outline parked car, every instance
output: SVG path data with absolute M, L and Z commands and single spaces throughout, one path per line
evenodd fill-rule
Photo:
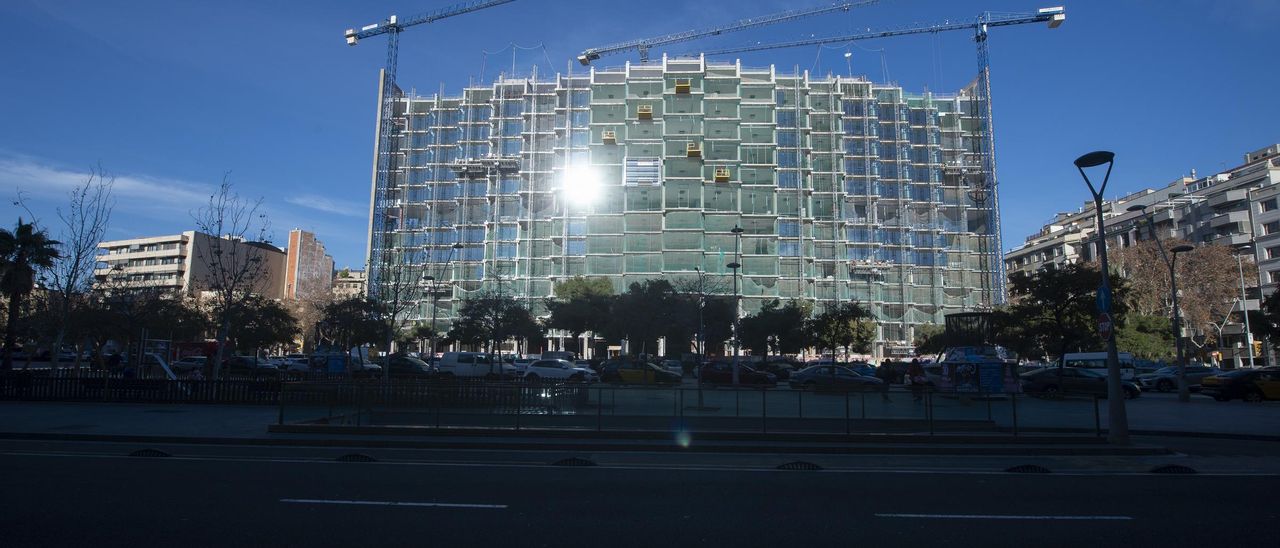
M 675 374 L 683 376 L 683 366 L 680 360 L 672 359 L 666 359 L 661 362 L 660 367 Z
M 733 363 L 728 361 L 717 361 L 703 367 L 699 374 L 702 382 L 709 384 L 733 384 Z M 757 370 L 740 362 L 738 366 L 738 374 L 739 384 L 750 385 L 777 385 L 777 376 L 772 373 Z
M 569 361 L 571 362 L 577 359 L 576 353 L 564 351 L 545 351 L 539 357 L 539 359 L 559 359 Z
M 794 372 L 799 369 L 796 365 L 784 360 L 768 360 L 764 362 L 752 364 L 752 367 L 765 372 L 772 373 L 779 380 L 788 380 Z
M 1280 399 L 1280 365 L 1254 369 L 1237 369 L 1205 377 L 1201 381 L 1201 393 L 1212 397 L 1218 401 L 1227 401 L 1237 398 L 1252 402 Z
M 601 366 L 601 379 L 608 382 L 635 384 L 678 384 L 682 382 L 682 376 L 652 363 L 637 359 L 624 358 L 604 361 Z
M 813 365 L 805 368 L 792 374 L 788 382 L 792 388 L 813 390 L 820 389 L 853 390 L 881 390 L 885 383 L 880 379 L 870 376 L 861 374 L 850 368 L 841 366 L 819 365 Z
M 446 352 L 441 358 L 438 369 L 440 375 L 445 377 L 494 378 L 517 378 L 522 375 L 512 364 L 500 363 L 491 363 L 488 354 L 477 352 Z
M 279 368 L 277 365 L 250 355 L 242 355 L 238 356 L 233 356 L 225 360 L 224 366 L 233 371 L 245 371 L 259 374 L 274 373 L 278 372 Z
M 537 360 L 533 358 L 518 358 L 513 361 L 512 364 L 516 369 L 522 373 L 528 368 L 528 366 Z
M 570 381 L 571 382 L 596 382 L 600 379 L 596 373 L 588 368 L 574 366 L 572 362 L 560 359 L 540 359 L 529 365 L 523 377 L 526 381 L 535 382 L 545 379 Z
M 1178 386 L 1178 366 L 1167 366 L 1150 373 L 1138 375 L 1137 380 L 1144 390 L 1154 390 L 1162 392 L 1177 390 Z M 1187 385 L 1194 387 L 1198 386 L 1205 377 L 1221 373 L 1221 369 L 1200 365 L 1187 365 L 1186 370 Z
M 1107 378 L 1106 373 L 1090 368 L 1061 367 L 1063 368 L 1046 368 L 1021 374 L 1020 378 L 1023 391 L 1030 394 L 1054 395 L 1059 394 L 1081 394 L 1107 397 Z M 1134 381 L 1122 381 L 1122 388 L 1127 399 L 1138 398 L 1142 390 Z
M 875 376 L 876 368 L 875 366 L 868 362 L 862 361 L 851 361 L 843 365 L 848 368 L 859 374 L 859 375 L 873 377 Z
M 176 373 L 187 373 L 205 367 L 208 360 L 205 356 L 188 356 L 175 361 L 169 364 L 170 368 Z
M 433 376 L 435 372 L 431 366 L 421 359 L 403 354 L 394 354 L 385 358 L 384 369 L 391 377 L 412 378 L 420 378 Z

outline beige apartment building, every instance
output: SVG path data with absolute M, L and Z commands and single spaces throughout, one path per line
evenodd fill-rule
M 209 288 L 211 275 L 206 259 L 210 254 L 216 240 L 222 240 L 222 246 L 239 245 L 250 246 L 250 253 L 265 262 L 266 272 L 260 291 L 263 296 L 274 299 L 282 298 L 284 294 L 284 273 L 286 253 L 267 242 L 235 242 L 195 231 L 187 231 L 179 234 L 100 242 L 97 263 L 94 273 L 98 284 L 118 283 L 130 287 L 153 287 L 176 290 L 192 295 Z

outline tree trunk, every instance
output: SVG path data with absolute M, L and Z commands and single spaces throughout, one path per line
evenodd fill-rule
M 3 362 L 0 366 L 3 370 L 12 370 L 12 356 L 15 350 L 16 337 L 19 318 L 21 299 L 21 295 L 15 294 L 10 294 L 9 297 L 7 317 L 4 342 L 4 353 Z
M 216 380 L 220 378 L 221 371 L 225 353 L 225 347 L 229 332 L 229 321 L 224 318 L 220 325 L 216 341 L 216 345 L 217 349 L 212 371 L 211 379 Z

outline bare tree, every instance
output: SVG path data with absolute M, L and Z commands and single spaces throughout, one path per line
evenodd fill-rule
M 377 294 L 384 320 L 387 324 L 386 343 L 386 351 L 390 353 L 396 336 L 406 325 L 405 313 L 418 304 L 418 299 L 423 291 L 425 271 L 424 266 L 414 262 L 402 253 L 388 251 L 383 254 L 388 260 L 380 270 L 381 281 Z
M 269 221 L 261 209 L 262 200 L 251 201 L 238 196 L 224 175 L 224 180 L 205 207 L 193 212 L 193 218 L 199 231 L 212 236 L 206 245 L 193 245 L 196 258 L 205 268 L 205 278 L 200 285 L 211 294 L 209 301 L 212 318 L 216 327 L 217 351 L 213 367 L 213 377 L 219 376 L 232 321 L 254 295 L 260 293 L 267 284 L 269 271 L 265 254 L 268 240 Z
M 296 298 L 289 301 L 286 305 L 289 310 L 298 321 L 303 340 L 302 351 L 309 353 L 315 348 L 317 342 L 315 337 L 316 325 L 324 318 L 326 307 L 334 301 L 332 290 L 315 283 L 309 283 L 301 286 L 296 292 Z
M 89 171 L 84 182 L 70 190 L 67 208 L 57 208 L 57 215 L 62 225 L 58 239 L 60 243 L 60 256 L 49 273 L 51 306 L 56 323 L 56 332 L 53 339 L 52 352 L 60 352 L 74 315 L 86 304 L 92 290 L 98 246 L 103 240 L 114 205 L 112 194 L 115 179 L 99 165 Z M 75 368 L 79 369 L 82 340 L 76 340 Z

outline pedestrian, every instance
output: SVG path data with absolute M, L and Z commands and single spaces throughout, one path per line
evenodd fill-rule
M 923 393 L 925 385 L 928 381 L 923 367 L 920 362 L 919 358 L 914 358 L 908 368 L 907 375 L 910 380 L 912 393 L 914 401 L 919 402 L 923 400 Z

